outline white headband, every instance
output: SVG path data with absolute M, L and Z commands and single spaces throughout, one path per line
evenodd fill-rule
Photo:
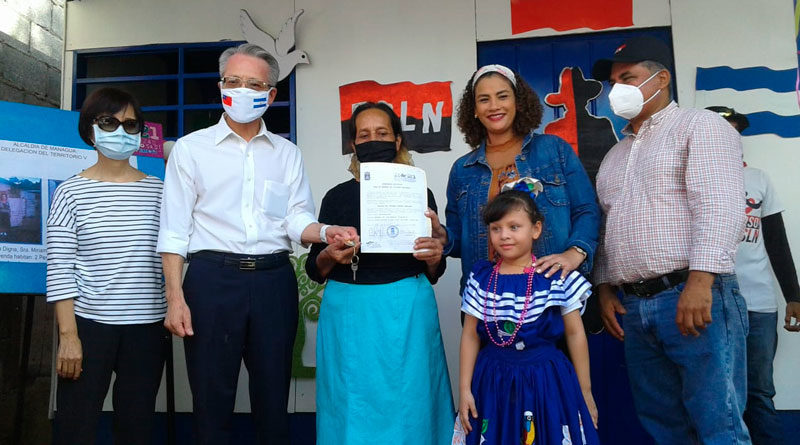
M 507 78 L 510 81 L 514 88 L 516 88 L 516 81 L 514 73 L 508 68 L 502 65 L 496 64 L 490 64 L 482 67 L 477 70 L 473 77 L 472 84 L 473 90 L 479 78 L 485 74 L 492 72 L 495 72 L 500 74 Z

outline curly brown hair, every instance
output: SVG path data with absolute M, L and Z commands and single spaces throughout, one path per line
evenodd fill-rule
M 542 118 L 543 109 L 538 96 L 518 72 L 514 72 L 516 83 L 516 88 L 503 76 L 495 72 L 488 72 L 480 77 L 479 80 L 489 76 L 500 76 L 509 83 L 514 91 L 516 107 L 516 113 L 512 128 L 516 136 L 523 137 L 539 126 Z M 464 90 L 458 106 L 458 127 L 463 134 L 465 142 L 474 150 L 487 138 L 487 132 L 480 120 L 475 118 L 475 96 L 472 79 L 476 73 L 472 74 Z

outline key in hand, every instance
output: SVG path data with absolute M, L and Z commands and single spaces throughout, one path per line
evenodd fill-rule
M 353 280 L 355 283 L 356 279 L 356 273 L 358 269 L 359 260 L 360 260 L 357 254 L 355 254 L 355 247 L 354 249 L 354 253 L 352 257 L 351 258 L 351 269 L 353 272 Z

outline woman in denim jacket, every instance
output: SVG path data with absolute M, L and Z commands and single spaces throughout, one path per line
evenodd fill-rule
M 486 227 L 481 221 L 481 211 L 491 197 L 495 196 L 503 184 L 524 177 L 533 177 L 542 183 L 544 191 L 537 196 L 536 204 L 547 221 L 543 234 L 534 246 L 537 270 L 548 276 L 558 272 L 563 276 L 576 269 L 588 277 L 597 242 L 600 213 L 593 187 L 580 161 L 569 144 L 558 136 L 537 134 L 532 131 L 541 123 L 542 107 L 536 94 L 520 75 L 501 65 L 487 65 L 477 70 L 468 83 L 458 106 L 458 126 L 473 151 L 458 159 L 451 169 L 447 190 L 446 223 L 447 241 L 444 253 L 461 259 L 462 269 L 461 290 L 474 263 L 481 259 L 492 259 Z

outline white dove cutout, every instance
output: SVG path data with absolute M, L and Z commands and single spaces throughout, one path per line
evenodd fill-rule
M 249 14 L 246 10 L 242 9 L 240 12 L 240 18 L 241 28 L 246 41 L 261 47 L 273 56 L 277 60 L 279 67 L 279 81 L 287 77 L 293 70 L 297 64 L 306 64 L 310 63 L 309 57 L 304 51 L 296 50 L 289 52 L 295 47 L 295 27 L 298 17 L 303 14 L 304 10 L 302 9 L 297 10 L 294 15 L 287 20 L 282 27 L 278 36 L 277 40 L 267 33 L 256 26 Z

